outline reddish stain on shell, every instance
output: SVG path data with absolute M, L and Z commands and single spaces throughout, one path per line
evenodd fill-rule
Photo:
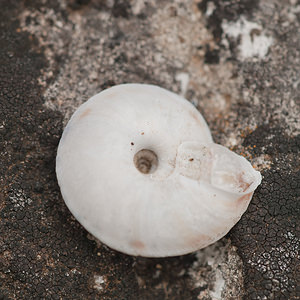
M 211 240 L 211 237 L 208 236 L 203 234 L 194 234 L 196 235 L 191 235 L 187 237 L 187 244 L 188 246 L 193 248 L 195 247 L 199 248 L 205 246 L 209 244 Z
M 198 112 L 190 111 L 189 114 L 196 122 L 198 125 L 199 123 L 199 126 L 203 127 L 203 123 L 202 122 L 200 118 L 199 120 Z
M 143 244 L 142 242 L 138 240 L 135 240 L 130 243 L 133 248 L 141 250 L 145 248 L 144 242 Z
M 238 203 L 243 203 L 248 202 L 251 198 L 253 194 L 253 192 L 246 194 L 241 197 L 238 199 Z
M 238 176 L 239 187 L 241 188 L 244 193 L 249 187 L 252 183 L 250 183 L 246 182 L 243 178 L 244 173 L 240 173 Z
M 81 114 L 79 118 L 82 119 L 89 115 L 91 111 L 91 109 L 89 108 L 87 109 Z

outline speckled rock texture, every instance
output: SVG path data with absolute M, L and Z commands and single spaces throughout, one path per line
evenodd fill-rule
M 300 299 L 300 162 L 300 0 L 295 0 L 177 0 L 173 1 L 135 0 L 120 0 L 0 1 L 0 299 L 203 299 Z M 183 95 L 197 107 L 209 124 L 215 141 L 247 157 L 264 177 L 247 211 L 240 221 L 225 238 L 210 247 L 185 256 L 163 259 L 147 259 L 130 257 L 111 250 L 93 239 L 72 216 L 62 200 L 55 176 L 55 155 L 60 136 L 66 123 L 76 108 L 90 97 L 105 88 L 124 82 L 140 82 L 156 84 Z

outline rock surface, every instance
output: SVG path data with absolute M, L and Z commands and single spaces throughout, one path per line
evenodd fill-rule
M 185 1 L 121 0 L 1 1 L 0 6 L 0 262 L 0 299 L 284 299 L 300 299 L 300 220 L 300 134 L 300 0 L 235 0 Z M 256 192 L 247 212 L 226 237 L 214 245 L 187 256 L 163 259 L 134 258 L 113 251 L 95 241 L 74 219 L 64 204 L 55 178 L 55 162 L 56 148 L 64 126 L 74 110 L 91 96 L 110 86 L 127 82 L 153 83 L 183 95 L 193 103 L 205 117 L 216 141 L 247 157 L 262 172 L 263 182 Z

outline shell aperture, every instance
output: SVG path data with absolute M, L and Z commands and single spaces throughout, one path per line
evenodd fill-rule
M 244 157 L 238 155 L 224 147 L 213 142 L 208 126 L 203 118 L 193 105 L 183 98 L 157 86 L 142 84 L 125 84 L 110 88 L 96 95 L 79 107 L 70 120 L 62 136 L 57 152 L 56 169 L 58 181 L 65 203 L 78 221 L 94 236 L 110 247 L 127 254 L 151 257 L 159 257 L 181 255 L 203 248 L 223 237 L 240 218 L 247 208 L 254 191 L 261 181 L 261 176 Z

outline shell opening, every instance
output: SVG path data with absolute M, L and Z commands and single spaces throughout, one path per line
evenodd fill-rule
M 154 173 L 157 168 L 158 164 L 158 158 L 156 154 L 156 153 L 151 150 L 147 149 L 142 149 L 135 154 L 133 160 L 135 166 L 137 170 L 144 174 L 150 174 Z

